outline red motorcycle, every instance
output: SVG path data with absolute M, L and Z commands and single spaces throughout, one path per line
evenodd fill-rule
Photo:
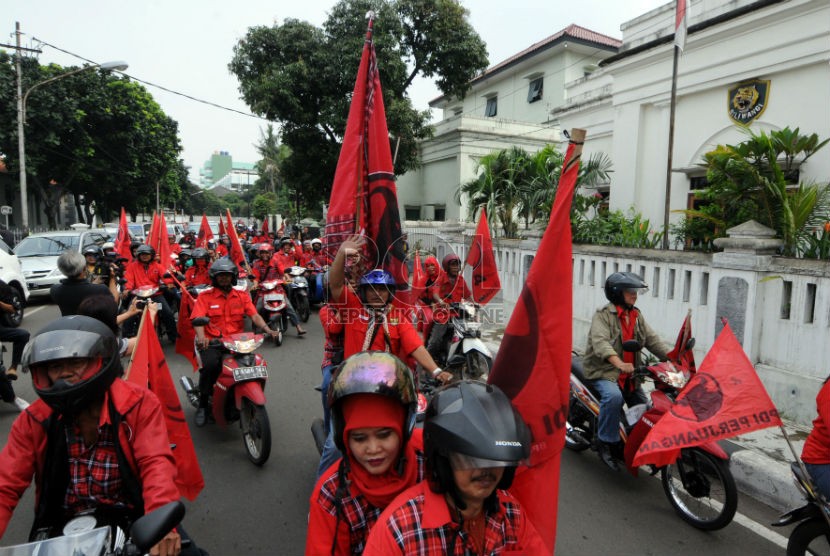
M 223 358 L 221 371 L 213 389 L 209 412 L 218 424 L 224 426 L 239 419 L 245 446 L 249 459 L 256 465 L 263 465 L 270 455 L 271 447 L 270 425 L 265 404 L 264 388 L 268 375 L 267 364 L 263 356 L 254 351 L 263 344 L 264 339 L 263 335 L 244 332 L 216 340 L 211 340 L 211 347 L 221 346 L 227 353 Z M 190 403 L 197 408 L 199 400 L 199 389 L 187 375 L 179 379 Z M 210 321 L 206 316 L 193 321 L 194 326 L 205 326 Z
M 715 530 L 723 528 L 731 522 L 736 512 L 738 499 L 736 484 L 728 465 L 729 456 L 717 443 L 711 442 L 699 446 L 682 449 L 677 460 L 664 467 L 649 466 L 652 475 L 660 473 L 665 494 L 675 510 L 684 521 L 702 530 Z M 665 362 L 636 368 L 633 374 L 635 380 L 651 380 L 655 384 L 648 403 L 640 404 L 623 410 L 620 422 L 620 436 L 624 445 L 624 454 L 615 454 L 621 458 L 632 475 L 637 476 L 639 470 L 632 465 L 635 454 L 651 428 L 675 403 L 675 399 L 696 372 L 675 362 Z M 572 360 L 570 380 L 570 396 L 565 445 L 568 449 L 579 452 L 590 448 L 596 451 L 600 395 L 589 385 L 583 374 L 581 358 L 575 356 Z M 643 348 L 637 341 L 631 340 L 623 343 L 624 351 L 638 351 Z M 685 350 L 692 350 L 694 338 L 685 343 Z
M 280 346 L 283 340 L 283 336 L 288 327 L 288 321 L 286 309 L 286 295 L 283 286 L 284 282 L 280 279 L 274 279 L 261 282 L 258 287 L 263 303 L 260 314 L 267 324 L 270 329 L 279 332 L 273 338 L 275 345 Z

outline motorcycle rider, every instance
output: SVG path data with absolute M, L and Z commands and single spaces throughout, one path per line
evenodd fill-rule
M 331 259 L 322 249 L 322 239 L 316 238 L 311 240 L 310 244 L 311 246 L 311 251 L 308 255 L 306 266 L 310 263 L 317 267 L 323 268 L 331 264 Z
M 285 269 L 281 268 L 278 262 L 273 258 L 274 248 L 270 245 L 266 243 L 261 243 L 256 251 L 257 259 L 252 266 L 252 270 L 254 282 L 254 289 L 260 282 L 281 278 L 286 281 L 290 279 L 285 273 Z M 299 317 L 289 300 L 288 292 L 286 290 L 284 299 L 286 306 L 286 314 L 290 322 L 296 329 L 299 337 L 307 333 L 301 326 Z M 256 301 L 256 307 L 259 314 L 265 319 L 264 306 L 264 298 L 260 291 Z
M 97 245 L 92 244 L 84 248 L 82 253 L 84 256 L 86 263 L 86 269 L 88 278 L 91 282 L 99 283 L 101 282 L 95 282 L 96 276 L 95 269 L 103 255 L 103 250 Z
M 433 323 L 428 342 L 427 349 L 434 359 L 441 361 L 446 357 L 445 349 L 446 337 L 450 331 L 450 317 L 448 309 L 449 303 L 457 303 L 471 297 L 471 292 L 463 277 L 460 273 L 461 263 L 459 256 L 451 252 L 443 258 L 442 263 L 444 274 L 434 285 L 432 290 L 434 303 L 433 310 Z
M 273 336 L 278 333 L 270 329 L 267 324 L 257 312 L 248 293 L 234 289 L 238 276 L 238 270 L 235 264 L 227 258 L 220 258 L 211 265 L 209 273 L 213 287 L 202 292 L 197 299 L 190 316 L 191 321 L 200 317 L 210 317 L 210 323 L 204 326 L 194 326 L 196 337 L 196 345 L 201 363 L 199 385 L 200 399 L 194 422 L 197 427 L 203 427 L 207 422 L 210 396 L 221 370 L 223 352 L 221 347 L 213 347 L 209 345 L 210 340 L 242 332 L 246 315 L 250 317 L 255 326 L 260 327 L 264 332 Z
M 297 265 L 297 259 L 293 250 L 293 245 L 290 239 L 284 238 L 280 242 L 280 247 L 279 251 L 275 253 L 273 257 L 275 265 L 279 268 L 281 273 L 285 273 L 292 267 Z
M 0 454 L 0 537 L 4 532 L 16 505 L 34 477 L 37 485 L 34 523 L 31 536 L 44 532 L 51 536 L 59 535 L 65 523 L 74 516 L 89 510 L 109 524 L 125 526 L 145 514 L 181 497 L 175 483 L 176 469 L 159 400 L 148 388 L 123 381 L 120 377 L 122 369 L 115 335 L 104 323 L 89 317 L 76 315 L 58 318 L 34 335 L 23 356 L 22 369 L 31 373 L 34 390 L 40 397 L 14 421 L 7 443 Z M 179 554 L 181 547 L 180 531 L 172 530 L 151 550 L 151 554 Z
M 808 436 L 802 449 L 801 458 L 816 487 L 826 499 L 830 500 L 830 375 L 824 382 L 822 387 L 816 397 L 817 415 L 813 422 L 813 427 Z
M 397 495 L 424 478 L 424 461 L 420 431 L 415 431 L 416 395 L 412 374 L 403 362 L 391 354 L 380 352 L 360 352 L 348 358 L 333 377 L 328 393 L 335 442 L 345 457 L 341 458 L 319 478 L 311 495 L 305 554 L 311 556 L 361 554 L 370 529 L 383 510 Z
M 164 269 L 161 264 L 155 261 L 156 253 L 154 248 L 144 243 L 135 249 L 136 259 L 127 264 L 124 274 L 126 281 L 122 297 L 127 297 L 132 290 L 143 287 L 154 287 L 160 290 L 151 297 L 152 301 L 160 304 L 159 316 L 171 343 L 175 343 L 177 336 L 177 330 L 175 318 L 172 309 L 162 293 L 166 287 L 163 282 Z M 137 323 L 132 321 L 128 327 L 137 329 Z
M 616 272 L 607 277 L 604 287 L 605 296 L 610 303 L 596 310 L 592 319 L 583 362 L 584 375 L 590 384 L 600 395 L 600 407 L 597 436 L 599 457 L 612 470 L 619 471 L 616 459 L 621 459 L 622 450 L 619 433 L 620 415 L 624 401 L 630 406 L 646 402 L 647 398 L 640 385 L 631 380 L 625 380 L 623 387 L 618 383 L 642 364 L 640 353 L 624 352 L 622 348 L 623 342 L 634 339 L 663 362 L 671 348 L 654 332 L 635 305 L 639 291 L 647 291 L 648 287 L 640 276 L 631 272 Z
M 192 287 L 200 285 L 209 285 L 211 281 L 209 274 L 210 256 L 207 250 L 203 248 L 196 248 L 191 253 L 192 266 L 185 271 L 184 284 L 187 287 Z
M 516 554 L 540 555 L 550 553 L 519 502 L 506 490 L 511 485 L 517 466 L 530 455 L 531 432 L 505 394 L 497 387 L 473 381 L 463 381 L 441 388 L 432 399 L 427 409 L 424 425 L 424 450 L 427 456 L 427 480 L 411 487 L 386 508 L 371 531 L 363 555 L 370 556 L 437 554 Z

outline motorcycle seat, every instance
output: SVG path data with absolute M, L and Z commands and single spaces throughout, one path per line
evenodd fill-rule
M 573 354 L 571 364 L 571 372 L 581 383 L 585 385 L 594 396 L 598 399 L 600 398 L 600 394 L 593 386 L 590 380 L 584 376 L 582 358 L 578 354 Z

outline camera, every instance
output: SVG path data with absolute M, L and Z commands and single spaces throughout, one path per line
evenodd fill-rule
M 136 304 L 136 308 L 143 310 L 146 306 L 147 305 L 147 301 L 145 300 L 137 300 L 135 306 Z

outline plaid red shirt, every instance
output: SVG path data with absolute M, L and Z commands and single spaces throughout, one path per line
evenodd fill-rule
M 460 526 L 453 521 L 443 494 L 431 492 L 427 482 L 422 482 L 404 492 L 390 504 L 380 517 L 377 526 L 373 528 L 363 552 L 363 556 L 387 556 L 395 554 L 404 554 L 408 556 L 424 556 L 437 554 L 457 556 L 482 555 L 542 555 L 550 553 L 515 498 L 506 491 L 498 490 L 499 512 L 486 515 L 484 550 L 479 553 L 476 544 Z
M 102 505 L 109 506 L 130 506 L 122 488 L 122 479 L 115 447 L 115 434 L 111 425 L 103 425 L 98 427 L 98 439 L 91 445 L 87 446 L 77 426 L 66 430 L 70 478 L 64 502 L 64 506 L 70 514 L 78 513 L 89 509 L 94 509 Z
M 333 365 L 333 358 L 338 354 L 342 362 L 343 350 L 343 326 L 339 319 L 338 312 L 331 308 L 329 304 L 324 304 L 320 309 L 318 314 L 324 331 L 325 339 L 323 351 L 323 359 L 320 367 L 323 368 Z

